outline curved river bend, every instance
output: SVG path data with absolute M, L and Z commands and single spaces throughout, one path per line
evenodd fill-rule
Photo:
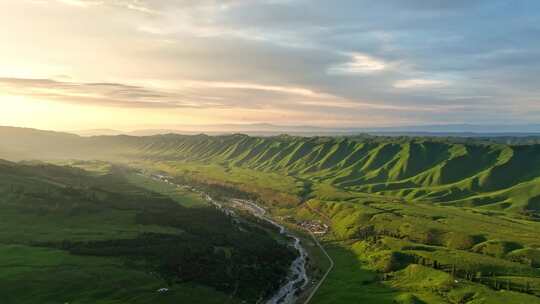
M 307 252 L 301 245 L 300 239 L 291 233 L 283 226 L 273 220 L 266 215 L 266 210 L 251 201 L 241 200 L 236 199 L 232 201 L 237 204 L 243 204 L 255 216 L 270 223 L 278 228 L 281 234 L 292 240 L 292 244 L 299 254 L 299 255 L 293 262 L 290 267 L 290 270 L 287 282 L 265 303 L 267 304 L 294 304 L 297 298 L 297 293 L 306 287 L 309 282 L 306 271 Z
M 277 290 L 275 294 L 266 301 L 265 304 L 294 304 L 297 299 L 297 294 L 304 289 L 308 285 L 309 281 L 306 270 L 307 256 L 307 251 L 302 247 L 300 239 L 296 236 L 288 231 L 284 226 L 271 219 L 267 214 L 266 210 L 262 208 L 253 202 L 247 200 L 233 199 L 232 203 L 250 211 L 254 216 L 271 224 L 279 229 L 280 233 L 291 240 L 291 244 L 299 254 L 297 258 L 292 262 L 286 282 Z M 180 188 L 188 188 L 203 195 L 207 202 L 208 202 L 226 214 L 236 216 L 235 212 L 216 201 L 208 194 L 194 189 L 188 186 L 171 183 L 169 178 L 158 175 L 152 177 L 152 179 L 170 184 Z

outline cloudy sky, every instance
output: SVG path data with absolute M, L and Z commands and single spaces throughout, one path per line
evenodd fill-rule
M 486 124 L 518 124 L 540 122 L 540 0 L 524 0 L 406 0 L 363 1 L 291 0 L 0 0 L 0 124 L 64 130 L 103 128 L 134 129 L 192 124 L 249 123 L 261 122 L 290 125 L 350 126 L 384 126 L 459 123 Z

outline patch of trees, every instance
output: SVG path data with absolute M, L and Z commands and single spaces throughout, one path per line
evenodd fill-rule
M 189 185 L 193 187 L 209 194 L 214 198 L 220 200 L 224 200 L 232 198 L 251 200 L 260 202 L 268 205 L 293 207 L 299 204 L 301 200 L 301 196 L 307 196 L 307 193 L 302 193 L 298 196 L 285 193 L 269 189 L 242 184 L 234 184 L 205 178 L 193 173 L 185 172 L 185 174 L 176 176 L 171 180 L 177 184 Z M 311 191 L 308 189 L 303 189 L 306 191 Z
M 455 278 L 466 280 L 484 285 L 495 290 L 506 290 L 537 295 L 540 296 L 540 290 L 533 290 L 530 282 L 526 280 L 526 276 L 520 275 L 519 281 L 510 278 L 517 275 L 514 273 L 506 273 L 495 270 L 480 269 L 480 268 L 475 269 L 466 265 L 456 264 L 445 264 L 435 259 L 409 252 L 405 254 L 398 251 L 391 253 L 385 261 L 386 265 L 382 268 L 385 273 L 382 274 L 382 279 L 387 280 L 391 278 L 391 274 L 389 272 L 404 268 L 407 264 L 417 264 L 439 270 L 450 274 Z M 397 232 L 385 230 L 376 230 L 374 226 L 371 225 L 358 229 L 357 238 L 372 243 L 376 243 L 383 237 L 390 237 L 400 239 L 408 238 L 406 236 Z M 403 249 L 412 250 L 421 250 L 425 251 L 426 247 L 422 245 L 408 247 Z M 512 245 L 517 248 L 515 244 L 509 244 Z M 538 279 L 538 277 L 532 277 L 531 278 Z
M 197 235 L 185 233 L 179 235 L 148 233 L 141 234 L 136 239 L 127 239 L 77 242 L 68 240 L 58 243 L 42 243 L 41 246 L 53 247 L 69 251 L 71 254 L 123 258 L 129 267 L 140 267 L 149 272 L 156 273 L 170 284 L 192 282 L 209 286 L 248 301 L 255 302 L 261 298 L 266 298 L 279 287 L 282 281 L 287 275 L 289 265 L 295 257 L 294 252 L 284 246 L 280 246 L 268 235 L 233 231 L 226 227 L 217 227 L 218 223 L 212 223 L 223 232 L 218 236 L 209 231 L 198 231 Z
M 38 171 L 40 177 L 25 175 L 14 169 L 12 174 L 19 174 L 8 183 L 0 186 L 0 192 L 3 196 L 2 203 L 21 212 L 36 213 L 53 218 L 98 212 L 108 213 L 113 210 L 130 211 L 136 222 L 144 227 L 149 225 L 178 228 L 178 234 L 144 233 L 133 239 L 120 239 L 77 241 L 67 239 L 59 242 L 35 242 L 30 245 L 59 248 L 76 255 L 114 257 L 125 260 L 125 267 L 136 267 L 158 275 L 171 284 L 190 282 L 206 285 L 252 303 L 265 298 L 276 290 L 287 276 L 290 265 L 296 256 L 296 252 L 285 245 L 280 244 L 265 230 L 256 225 L 246 224 L 237 221 L 214 208 L 185 208 L 166 196 L 134 186 L 117 174 L 96 177 L 52 166 L 42 166 Z M 206 190 L 214 195 L 253 198 L 226 186 L 207 185 Z M 47 176 L 56 175 L 53 183 Z
M 508 277 L 514 276 L 514 274 L 510 274 L 498 273 L 493 271 L 487 272 L 472 270 L 466 267 L 464 268 L 457 264 L 444 264 L 436 260 L 421 256 L 416 256 L 416 263 L 421 265 L 426 266 L 449 273 L 452 277 L 466 280 L 477 283 L 482 284 L 495 290 L 505 290 L 533 294 L 537 295 L 532 288 L 530 282 L 527 281 L 523 282 L 517 282 Z
M 175 176 L 172 180 L 173 183 L 184 185 L 189 185 L 199 190 L 208 194 L 212 197 L 218 200 L 224 200 L 232 198 L 244 199 L 249 200 L 256 200 L 259 198 L 258 195 L 241 190 L 237 187 L 226 184 L 213 181 L 203 181 L 187 176 L 179 175 L 181 176 Z

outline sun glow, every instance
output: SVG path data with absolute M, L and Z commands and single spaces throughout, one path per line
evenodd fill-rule
M 79 130 L 83 128 L 112 128 L 122 130 L 131 130 L 146 127 L 157 127 L 165 125 L 173 126 L 179 124 L 205 124 L 219 122 L 223 122 L 223 118 L 208 110 L 186 109 L 172 109 L 167 112 L 157 109 L 119 108 L 112 108 L 80 104 L 68 104 L 61 102 L 40 99 L 36 100 L 25 96 L 7 95 L 0 95 L 0 106 L 2 110 L 0 125 L 5 125 L 55 130 Z

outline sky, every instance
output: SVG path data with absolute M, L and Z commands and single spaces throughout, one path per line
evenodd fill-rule
M 269 123 L 283 125 L 306 125 L 340 127 L 368 127 L 437 124 L 526 124 L 540 122 L 540 0 L 406 0 L 259 0 L 1 0 L 0 8 L 0 124 L 58 130 L 172 128 L 177 125 Z

